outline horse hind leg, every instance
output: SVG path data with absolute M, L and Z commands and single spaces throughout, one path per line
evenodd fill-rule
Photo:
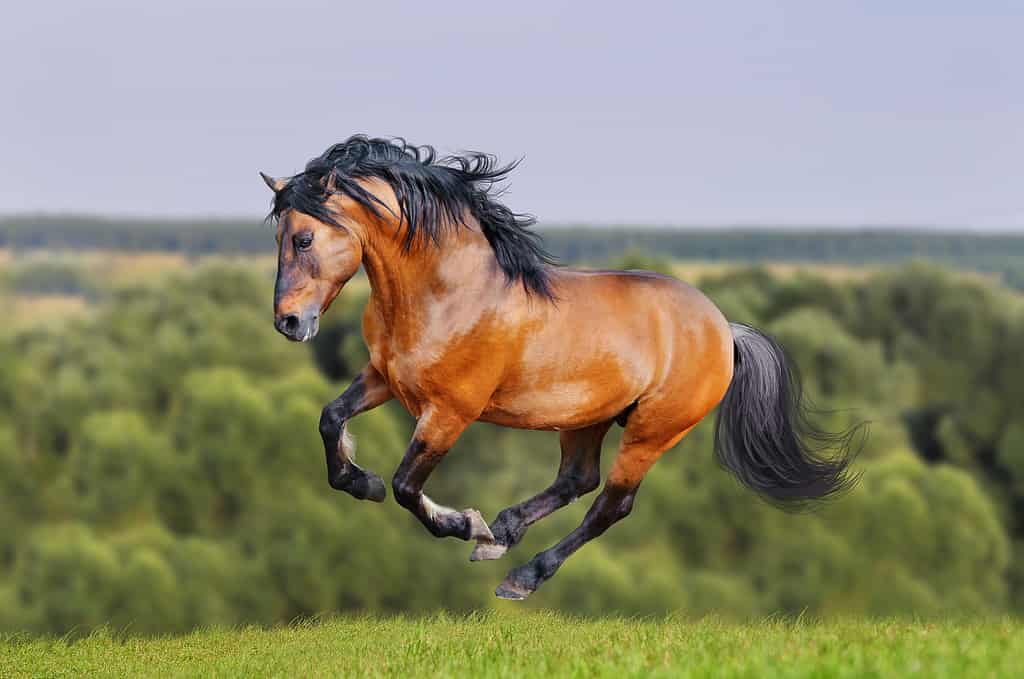
M 640 482 L 662 453 L 676 444 L 692 429 L 692 424 L 674 434 L 666 436 L 653 436 L 643 435 L 641 422 L 631 418 L 624 433 L 623 441 L 603 488 L 588 511 L 580 526 L 556 545 L 535 555 L 529 562 L 510 571 L 495 593 L 500 598 L 518 600 L 525 599 L 546 581 L 552 577 L 565 560 L 589 541 L 601 535 L 615 523 L 626 517 L 630 513 Z
M 522 540 L 529 526 L 597 488 L 600 483 L 600 456 L 602 442 L 611 425 L 611 420 L 580 429 L 560 432 L 561 462 L 556 478 L 549 487 L 527 500 L 502 510 L 490 527 L 494 540 L 478 542 L 470 557 L 471 561 L 498 559 Z

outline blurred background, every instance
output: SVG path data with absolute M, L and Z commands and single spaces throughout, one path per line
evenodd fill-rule
M 0 111 L 0 525 L 0 631 L 83 632 L 103 623 L 141 633 L 175 632 L 212 624 L 276 623 L 322 612 L 417 612 L 523 606 L 589 614 L 670 612 L 743 618 L 773 614 L 946 616 L 1024 613 L 1024 132 L 1024 13 L 1014 2 L 680 3 L 622 13 L 595 3 L 372 3 L 185 3 L 23 3 L 7 12 L 0 52 L 5 104 Z M 288 176 L 329 145 L 358 132 L 524 159 L 504 199 L 513 209 L 537 213 L 548 247 L 567 265 L 649 269 L 671 273 L 704 289 L 729 317 L 777 335 L 800 368 L 826 428 L 871 419 L 873 431 L 858 465 L 863 480 L 852 494 L 810 515 L 787 515 L 764 504 L 714 465 L 709 421 L 661 459 L 644 484 L 631 517 L 568 561 L 557 577 L 523 605 L 498 602 L 491 593 L 504 573 L 575 528 L 589 503 L 586 498 L 543 521 L 502 561 L 469 564 L 470 545 L 433 539 L 401 507 L 358 502 L 326 486 L 318 413 L 367 361 L 358 323 L 369 289 L 361 275 L 345 288 L 312 345 L 290 344 L 272 330 L 273 229 L 262 221 L 270 198 L 256 171 Z M 445 504 L 495 513 L 548 485 L 559 458 L 557 436 L 474 424 L 434 475 L 427 490 Z M 352 421 L 361 464 L 388 477 L 402 456 L 414 422 L 393 402 Z M 617 446 L 618 427 L 606 441 L 605 467 Z

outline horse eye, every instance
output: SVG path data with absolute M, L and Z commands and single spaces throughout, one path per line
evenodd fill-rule
M 307 250 L 311 247 L 313 239 L 312 234 L 300 234 L 293 237 L 293 242 L 296 249 L 302 251 Z

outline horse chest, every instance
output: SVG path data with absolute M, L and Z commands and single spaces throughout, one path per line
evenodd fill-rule
M 391 342 L 382 338 L 369 346 L 371 363 L 384 379 L 395 398 L 416 418 L 421 414 L 430 398 L 428 390 L 424 388 L 425 376 L 422 369 L 410 356 L 410 352 L 396 351 Z
M 444 314 L 435 314 L 434 323 L 424 322 L 416 326 L 414 333 L 403 327 L 396 331 L 374 322 L 363 329 L 372 364 L 388 384 L 392 394 L 413 416 L 418 417 L 431 405 L 442 406 L 473 420 L 483 410 L 500 377 L 503 363 L 494 346 L 493 333 L 481 331 L 479 318 L 460 319 Z

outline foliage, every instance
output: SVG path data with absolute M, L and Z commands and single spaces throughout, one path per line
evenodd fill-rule
M 469 544 L 433 539 L 398 505 L 362 503 L 328 489 L 317 427 L 319 412 L 366 360 L 358 328 L 366 287 L 347 288 L 325 320 L 322 338 L 311 347 L 287 343 L 272 330 L 270 281 L 257 269 L 219 264 L 117 292 L 87 316 L 58 325 L 0 333 L 0 630 L 80 635 L 103 623 L 145 634 L 186 631 L 204 625 L 274 624 L 325 611 L 424 612 L 439 609 L 465 611 L 498 606 L 490 594 L 507 569 L 567 534 L 581 520 L 588 498 L 532 527 L 522 544 L 500 562 L 468 563 Z M 632 515 L 572 559 L 525 606 L 585 614 L 681 612 L 739 618 L 783 613 L 941 616 L 1024 610 L 1024 455 L 1024 363 L 1016 359 L 1024 336 L 1020 298 L 1013 292 L 917 264 L 854 281 L 834 282 L 807 275 L 781 278 L 757 269 L 739 269 L 708 279 L 702 285 L 731 317 L 775 332 L 803 370 L 808 393 L 824 408 L 818 423 L 836 429 L 867 417 L 874 431 L 861 460 L 862 482 L 854 492 L 817 513 L 792 517 L 761 503 L 712 462 L 710 428 L 704 424 L 662 459 L 645 482 Z M 557 468 L 557 438 L 549 432 L 521 432 L 476 423 L 462 438 L 428 484 L 431 495 L 450 506 L 477 506 L 488 516 L 546 487 Z M 361 464 L 386 476 L 397 465 L 412 429 L 411 419 L 394 402 L 353 420 Z M 614 455 L 618 427 L 606 442 L 605 469 Z

